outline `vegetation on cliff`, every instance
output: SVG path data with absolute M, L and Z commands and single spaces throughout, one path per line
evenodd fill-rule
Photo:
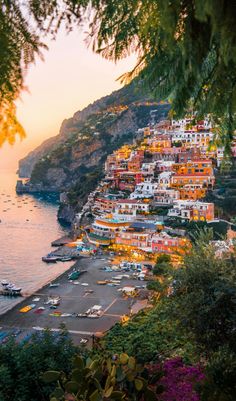
M 89 105 L 82 110 L 75 113 L 73 117 L 63 121 L 59 134 L 45 141 L 38 147 L 32 151 L 24 158 L 19 163 L 19 174 L 23 177 L 30 177 L 32 171 L 35 164 L 45 156 L 54 150 L 63 146 L 65 142 L 68 144 L 73 134 L 77 134 L 81 131 L 85 135 L 91 136 L 96 130 L 102 133 L 102 129 L 108 129 L 108 133 L 114 136 L 123 134 L 129 130 L 128 125 L 128 120 L 130 125 L 130 130 L 134 131 L 148 121 L 147 117 L 149 108 L 148 104 L 152 103 L 155 109 L 158 104 L 154 102 L 154 98 L 147 89 L 143 88 L 140 82 L 135 81 L 131 84 L 125 86 L 121 89 L 113 92 L 109 95 L 102 98 Z M 158 106 L 159 112 L 159 118 L 164 117 L 169 109 L 169 107 L 164 105 L 161 107 Z M 89 128 L 94 126 L 94 130 Z M 113 128 L 114 134 L 111 133 Z M 122 129 L 122 123 L 124 127 Z
M 102 99 L 102 104 L 105 108 L 95 114 L 89 114 L 86 118 L 83 114 L 82 120 L 76 115 L 64 125 L 64 142 L 60 141 L 58 145 L 54 144 L 54 148 L 50 151 L 46 152 L 35 165 L 31 174 L 30 184 L 32 187 L 41 185 L 41 189 L 46 191 L 51 190 L 62 192 L 66 191 L 69 194 L 67 198 L 70 205 L 78 211 L 86 200 L 88 194 L 94 190 L 102 176 L 104 163 L 108 154 L 125 143 L 132 142 L 136 135 L 138 127 L 147 125 L 150 118 L 150 110 L 156 109 L 156 118 L 159 119 L 167 115 L 169 108 L 169 104 L 148 104 L 147 102 L 133 103 L 137 98 L 135 91 L 135 87 L 133 84 L 133 89 L 128 88 L 129 100 L 132 103 L 128 105 L 120 104 L 121 99 L 117 93 L 113 94 L 104 101 Z M 124 89 L 118 92 L 123 93 Z M 107 108 L 108 103 L 111 105 Z

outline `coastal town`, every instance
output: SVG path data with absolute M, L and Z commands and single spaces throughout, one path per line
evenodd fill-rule
M 207 201 L 208 194 L 214 190 L 216 172 L 220 169 L 225 149 L 216 147 L 213 143 L 213 130 L 209 120 L 196 121 L 192 118 L 180 120 L 163 120 L 158 123 L 139 129 L 133 143 L 122 146 L 107 157 L 104 168 L 104 177 L 94 191 L 89 194 L 88 199 L 81 212 L 76 215 L 74 229 L 77 235 L 74 239 L 64 238 L 53 243 L 57 248 L 41 259 L 47 263 L 68 262 L 76 259 L 70 270 L 32 295 L 1 317 L 1 325 L 4 329 L 2 341 L 13 331 L 19 333 L 20 342 L 30 338 L 34 331 L 42 331 L 47 327 L 58 332 L 61 322 L 66 325 L 75 343 L 86 344 L 101 336 L 117 322 L 125 323 L 133 315 L 142 309 L 150 307 L 153 293 L 148 284 L 158 279 L 153 273 L 157 259 L 164 254 L 175 268 L 181 265 L 183 257 L 191 246 L 191 238 L 188 232 L 189 224 L 218 224 L 214 203 Z M 214 241 L 216 255 L 232 250 L 235 232 L 228 221 L 227 238 Z M 3 282 L 3 292 L 7 295 L 19 295 L 19 291 L 13 294 L 11 283 Z M 232 152 L 236 155 L 236 148 L 232 147 Z M 61 203 L 66 198 L 62 194 Z
M 88 196 L 88 200 L 81 212 L 77 216 L 77 225 L 80 226 L 83 216 L 89 214 L 93 215 L 93 223 L 82 228 L 89 243 L 115 251 L 130 253 L 134 256 L 147 257 L 155 260 L 159 253 L 165 253 L 176 257 L 188 242 L 187 231 L 176 227 L 176 222 L 183 223 L 189 222 L 202 223 L 217 223 L 218 219 L 215 212 L 214 203 L 206 201 L 208 193 L 214 190 L 215 178 L 215 172 L 220 169 L 224 154 L 224 148 L 214 146 L 213 141 L 214 132 L 209 120 L 196 121 L 192 118 L 180 120 L 164 120 L 152 126 L 139 129 L 137 138 L 132 145 L 124 145 L 107 157 L 105 165 L 105 176 L 96 189 Z M 236 155 L 236 148 L 233 144 L 232 151 Z
M 1 51 L 0 76 L 0 401 L 236 401 L 236 71 L 236 1 L 214 0 L 171 1 L 83 0 L 38 1 L 2 0 L 1 5 L 0 47 Z

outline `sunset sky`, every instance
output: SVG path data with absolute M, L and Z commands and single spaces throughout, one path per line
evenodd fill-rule
M 92 50 L 87 48 L 84 42 L 85 35 L 77 30 L 75 30 L 68 35 L 63 31 L 60 32 L 56 41 L 47 42 L 49 46 L 49 51 L 44 51 L 44 61 L 37 60 L 36 65 L 32 65 L 27 73 L 26 82 L 29 92 L 23 92 L 21 98 L 17 103 L 17 114 L 27 133 L 27 138 L 21 142 L 17 141 L 13 147 L 6 144 L 0 150 L 0 168 L 17 168 L 17 161 L 31 150 L 41 143 L 44 139 L 57 134 L 63 120 L 70 117 L 77 111 L 99 98 L 110 93 L 114 90 L 118 89 L 122 86 L 116 80 L 121 74 L 129 70 L 135 63 L 135 57 L 133 56 L 128 59 L 123 60 L 116 65 L 112 62 L 105 60 L 100 56 L 93 53 Z

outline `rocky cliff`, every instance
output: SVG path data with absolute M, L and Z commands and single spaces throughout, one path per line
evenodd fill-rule
M 73 220 L 73 216 L 81 207 L 86 200 L 88 194 L 95 188 L 103 173 L 103 166 L 107 155 L 125 143 L 132 142 L 137 133 L 137 129 L 146 125 L 150 118 L 150 110 L 157 109 L 156 116 L 157 120 L 166 116 L 169 109 L 168 104 L 157 104 L 147 94 L 145 98 L 142 92 L 136 92 L 136 86 L 130 85 L 114 93 L 93 103 L 83 110 L 75 113 L 73 117 L 64 121 L 58 135 L 46 141 L 39 147 L 32 152 L 24 159 L 20 161 L 19 168 L 20 176 L 30 175 L 30 180 L 25 188 L 20 185 L 20 191 L 36 192 L 45 191 L 67 192 L 68 196 L 68 201 L 61 204 L 58 216 L 67 221 Z

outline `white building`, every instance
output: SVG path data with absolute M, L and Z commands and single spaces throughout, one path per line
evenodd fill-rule
M 158 187 L 158 183 L 154 182 L 143 182 L 136 185 L 135 190 L 134 192 L 130 194 L 130 199 L 136 199 L 149 198 L 153 197 L 155 191 Z
M 173 204 L 175 200 L 179 200 L 180 196 L 180 194 L 178 190 L 170 189 L 157 189 L 154 193 L 154 201 L 156 206 L 164 206 L 173 205 Z
M 172 143 L 175 142 L 181 142 L 192 147 L 197 147 L 208 146 L 209 142 L 213 139 L 213 133 L 209 131 L 204 131 L 184 130 L 175 130 L 172 134 Z
M 168 216 L 173 217 L 178 217 L 182 219 L 182 220 L 205 221 L 210 221 L 214 220 L 214 204 L 205 202 L 186 200 L 175 200 L 174 203 L 173 208 L 168 211 Z
M 153 163 L 142 163 L 141 170 L 143 172 L 149 173 L 153 174 L 155 172 L 156 166 L 156 162 L 151 162 Z
M 130 221 L 132 221 L 136 219 L 137 215 L 143 215 L 148 213 L 149 211 L 149 202 L 142 202 L 141 200 L 129 199 L 123 199 L 125 200 L 120 200 L 116 202 L 114 216 L 114 218 L 121 220 Z
M 171 122 L 172 127 L 175 128 L 180 128 L 181 130 L 185 130 L 187 125 L 193 124 L 193 121 L 194 117 L 189 117 L 191 118 L 187 118 L 176 120 L 173 119 Z M 205 119 L 196 123 L 194 123 L 194 125 L 202 129 L 207 130 L 213 127 L 212 126 L 212 125 L 209 118 L 207 117 L 205 117 Z
M 171 179 L 173 172 L 169 171 L 165 171 L 161 173 L 160 173 L 157 179 L 158 187 L 159 188 L 165 189 L 170 187 Z

